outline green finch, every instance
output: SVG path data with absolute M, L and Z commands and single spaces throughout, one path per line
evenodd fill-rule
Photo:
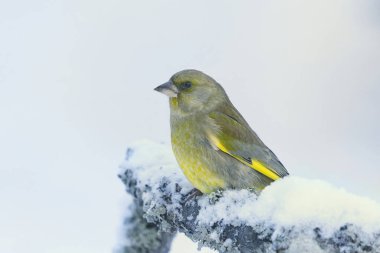
M 208 193 L 223 189 L 236 189 L 251 188 L 258 193 L 265 187 L 275 180 L 288 175 L 287 170 L 272 151 L 264 144 L 231 102 L 221 85 L 208 75 L 196 70 L 183 70 L 173 75 L 167 82 L 154 89 L 169 96 L 170 108 L 171 142 L 173 151 L 177 161 L 187 178 L 195 188 L 204 193 Z

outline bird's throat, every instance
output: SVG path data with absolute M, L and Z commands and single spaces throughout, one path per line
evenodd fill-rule
M 170 107 L 173 109 L 178 109 L 178 99 L 177 97 L 173 97 L 169 99 Z

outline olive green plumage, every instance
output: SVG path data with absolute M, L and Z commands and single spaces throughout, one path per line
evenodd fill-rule
M 209 193 L 219 189 L 234 188 L 238 189 L 251 188 L 258 192 L 275 180 L 288 175 L 287 171 L 272 151 L 263 143 L 230 101 L 223 88 L 211 77 L 197 70 L 183 70 L 173 75 L 168 82 L 154 89 L 170 96 L 170 116 L 172 147 L 176 158 L 185 175 L 193 185 L 197 189 L 204 193 Z

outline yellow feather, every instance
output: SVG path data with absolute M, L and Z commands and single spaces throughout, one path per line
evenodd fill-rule
M 276 180 L 280 178 L 275 172 L 265 166 L 257 160 L 252 160 L 251 164 L 242 158 L 236 155 L 230 153 L 226 147 L 222 144 L 216 136 L 209 134 L 209 137 L 213 144 L 220 150 L 228 154 L 241 162 L 246 165 L 261 173 L 262 174 L 275 181 Z
M 253 159 L 251 167 L 257 171 L 270 178 L 275 181 L 276 180 L 280 178 L 276 173 L 268 168 L 258 161 Z

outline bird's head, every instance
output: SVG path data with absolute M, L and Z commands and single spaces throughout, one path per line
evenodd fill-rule
M 223 101 L 228 100 L 227 96 L 223 89 L 214 79 L 200 71 L 194 70 L 183 70 L 173 75 L 169 81 L 155 88 L 155 90 L 165 94 L 170 98 L 171 108 L 182 111 L 184 113 L 191 113 L 207 109 L 212 107 Z

